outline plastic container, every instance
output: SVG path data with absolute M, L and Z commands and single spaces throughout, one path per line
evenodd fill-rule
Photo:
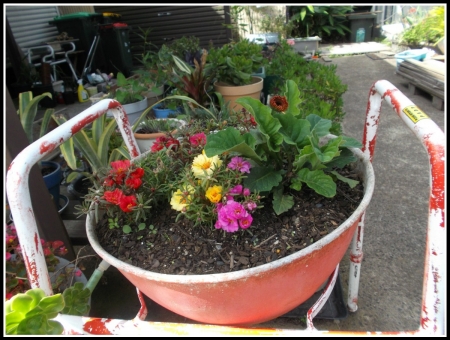
M 87 91 L 84 87 L 82 81 L 82 79 L 78 80 L 78 91 L 77 89 L 78 95 L 78 101 L 81 103 L 85 102 L 89 100 L 89 95 Z
M 131 75 L 133 67 L 133 60 L 131 52 L 131 47 L 129 33 L 132 28 L 122 21 L 101 27 L 100 32 L 102 49 L 104 53 L 106 70 L 101 70 L 107 73 L 121 71 L 127 78 Z
M 350 28 L 351 32 L 350 37 L 350 42 L 368 42 L 372 41 L 372 35 L 373 29 L 376 24 L 376 14 L 369 13 L 371 14 L 358 14 L 348 15 L 348 19 L 350 23 Z M 364 41 L 357 41 L 357 34 L 359 29 L 364 28 Z M 361 37 L 361 32 L 360 35 Z
M 423 49 L 412 49 L 414 50 L 409 50 L 396 54 L 395 53 L 395 57 L 397 62 L 397 70 L 399 66 L 401 62 L 402 62 L 406 59 L 412 59 L 420 61 L 424 60 L 427 54 L 427 50 Z
M 54 16 L 53 20 L 48 22 L 51 25 L 57 27 L 59 33 L 66 32 L 71 37 L 79 40 L 75 42 L 77 52 L 78 51 L 84 51 L 84 53 L 79 55 L 78 64 L 83 66 L 96 34 L 98 25 L 103 23 L 103 15 L 100 13 L 79 12 L 55 17 Z M 101 68 L 101 67 L 104 62 L 103 52 L 99 44 L 96 51 L 91 69 Z M 80 68 L 76 68 L 80 71 Z

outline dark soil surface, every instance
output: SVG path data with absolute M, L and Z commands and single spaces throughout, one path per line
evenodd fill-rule
M 363 198 L 363 187 L 362 182 L 352 189 L 345 183 L 337 181 L 337 195 L 331 199 L 321 196 L 305 186 L 300 192 L 295 192 L 295 204 L 294 208 L 278 216 L 273 211 L 270 200 L 265 201 L 264 207 L 253 213 L 253 222 L 250 229 L 229 233 L 207 226 L 193 227 L 193 223 L 185 219 L 174 223 L 177 213 L 169 204 L 161 207 L 151 222 L 156 227 L 156 233 L 151 232 L 148 229 L 125 235 L 120 228 L 110 229 L 106 219 L 101 220 L 96 228 L 99 242 L 107 252 L 123 261 L 144 269 L 159 273 L 185 275 L 224 273 L 255 267 L 284 257 L 304 248 L 319 240 L 334 230 L 352 214 Z M 340 172 L 346 177 L 357 179 L 355 174 Z

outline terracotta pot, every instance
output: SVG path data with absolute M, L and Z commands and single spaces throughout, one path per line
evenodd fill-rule
M 264 79 L 260 77 L 256 76 L 252 76 L 253 82 L 252 84 L 240 86 L 235 86 L 227 85 L 221 82 L 217 81 L 214 84 L 214 89 L 222 95 L 225 102 L 230 102 L 229 108 L 235 110 L 233 111 L 238 111 L 242 109 L 241 105 L 235 103 L 235 100 L 241 97 L 248 96 L 260 100 L 261 98 L 261 93 L 263 86 Z
M 123 262 L 106 252 L 99 243 L 95 231 L 95 218 L 93 214 L 88 215 L 86 220 L 88 240 L 97 254 L 117 269 L 144 294 L 154 301 L 175 313 L 200 322 L 219 325 L 251 325 L 274 319 L 292 310 L 310 298 L 314 293 L 332 273 L 345 254 L 360 219 L 369 204 L 374 188 L 374 175 L 371 163 L 360 151 L 355 149 L 354 153 L 359 158 L 358 167 L 364 180 L 365 193 L 361 203 L 348 219 L 334 231 L 315 243 L 291 255 L 257 267 L 230 273 L 199 275 L 170 275 L 151 272 Z

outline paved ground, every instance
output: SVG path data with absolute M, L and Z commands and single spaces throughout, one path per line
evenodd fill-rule
M 374 161 L 376 189 L 366 214 L 366 227 L 364 237 L 364 258 L 362 264 L 359 296 L 358 311 L 340 320 L 315 320 L 314 324 L 318 330 L 370 331 L 394 331 L 417 330 L 419 326 L 422 292 L 422 287 L 427 218 L 429 179 L 428 158 L 424 148 L 419 141 L 387 104 L 383 103 Z M 345 116 L 343 127 L 345 134 L 361 139 L 363 130 L 366 108 L 370 87 L 376 80 L 388 80 L 408 97 L 444 130 L 445 111 L 439 111 L 431 105 L 431 97 L 425 93 L 414 95 L 408 93 L 406 81 L 395 73 L 395 59 L 373 59 L 365 55 L 332 58 L 328 65 L 337 65 L 337 73 L 349 89 L 343 96 Z M 91 316 L 109 318 L 132 319 L 140 307 L 133 287 L 114 267 L 105 272 L 105 281 L 93 292 Z M 170 322 L 190 322 L 148 301 L 150 310 L 147 320 Z M 259 326 L 289 329 L 305 329 L 304 324 L 300 318 L 279 318 Z M 340 273 L 345 298 L 347 294 L 348 274 L 348 255 L 341 262 Z M 68 112 L 76 112 L 89 104 L 66 106 Z M 365 52 L 381 52 L 373 50 Z

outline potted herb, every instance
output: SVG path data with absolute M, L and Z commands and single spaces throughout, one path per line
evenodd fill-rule
M 260 99 L 260 96 L 263 85 L 263 78 L 251 75 L 257 73 L 265 63 L 262 53 L 262 45 L 252 42 L 247 39 L 237 42 L 233 42 L 226 44 L 219 48 L 213 47 L 209 49 L 208 54 L 206 68 L 206 73 L 209 77 L 217 79 L 213 84 L 215 90 L 221 94 L 226 102 L 230 102 L 230 108 L 237 111 L 243 108 L 234 101 L 241 96 L 250 96 L 256 99 Z
M 147 98 L 141 94 L 148 89 L 144 86 L 143 86 L 140 80 L 132 77 L 126 78 L 122 72 L 118 72 L 117 77 L 117 88 L 114 94 L 114 98 L 121 104 L 127 114 L 129 120 L 132 125 L 142 112 L 148 107 Z

